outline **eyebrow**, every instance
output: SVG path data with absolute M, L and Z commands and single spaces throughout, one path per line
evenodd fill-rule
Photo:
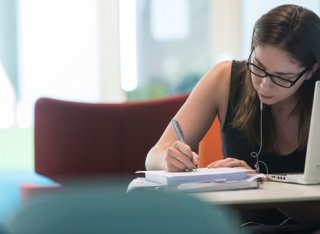
M 282 75 L 296 75 L 299 73 L 290 73 L 280 72 L 276 72 L 271 74 Z M 254 60 L 256 60 L 256 61 L 260 67 L 261 65 L 264 70 L 265 68 L 265 66 L 255 57 L 254 56 Z

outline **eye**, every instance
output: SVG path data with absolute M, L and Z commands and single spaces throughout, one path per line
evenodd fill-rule
M 284 76 L 283 78 L 289 80 L 295 80 L 296 76 L 292 77 L 288 77 Z
M 291 81 L 296 79 L 297 75 L 284 75 L 280 76 L 277 77 L 279 77 L 287 80 L 291 80 Z

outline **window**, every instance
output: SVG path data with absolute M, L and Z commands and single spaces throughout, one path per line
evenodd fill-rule
M 190 91 L 199 79 L 210 66 L 210 54 L 208 48 L 210 43 L 209 38 L 209 28 L 210 0 L 204 0 L 194 1 L 188 0 L 136 0 L 136 36 L 137 88 L 127 93 L 129 99 L 141 99 L 172 95 L 183 92 Z
M 1 95 L 0 110 L 1 115 L 0 120 L 0 143 L 0 167 L 12 167 L 33 168 L 33 118 L 34 104 L 38 97 L 45 96 L 74 100 L 93 101 L 98 101 L 100 97 L 99 50 L 99 27 L 98 1 L 86 0 L 27 0 L 17 0 L 15 5 L 9 4 L 3 4 L 8 8 L 3 10 L 10 19 L 15 18 L 5 31 L 10 31 L 13 25 L 17 34 L 7 34 L 7 41 L 16 41 L 16 46 L 11 48 L 18 48 L 16 60 L 10 60 L 10 63 L 3 63 L 3 70 L 0 70 L 0 91 Z M 18 74 L 17 82 L 9 71 L 12 66 Z M 2 60 L 11 58 L 15 53 L 2 54 Z M 7 24 L 7 18 L 3 18 L 4 22 L 0 22 L 3 26 Z M 0 47 L 5 47 L 2 43 Z
M 13 1 L 7 0 L 2 2 L 0 10 L 0 60 L 0 168 L 33 168 L 33 107 L 37 98 L 43 96 L 82 101 L 114 101 L 133 100 L 160 97 L 190 91 L 209 68 L 219 61 L 225 59 L 246 59 L 249 55 L 252 29 L 256 19 L 274 6 L 286 3 L 293 3 L 307 7 L 319 14 L 320 0 L 299 1 L 267 0 L 263 1 L 247 0 L 228 1 L 206 0 L 80 0 L 19 0 Z

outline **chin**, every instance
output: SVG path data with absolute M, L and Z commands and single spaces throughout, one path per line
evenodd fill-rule
M 265 105 L 270 105 L 268 106 L 273 105 L 279 102 L 275 101 L 277 100 L 271 99 L 264 99 L 260 98 L 260 101 Z

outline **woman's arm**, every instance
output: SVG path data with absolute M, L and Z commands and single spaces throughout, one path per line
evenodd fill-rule
M 192 148 L 196 148 L 200 141 L 211 125 L 217 114 L 221 124 L 223 125 L 226 113 L 228 103 L 231 68 L 231 61 L 219 63 L 205 75 L 202 78 L 193 90 L 187 100 L 177 113 L 174 118 L 179 121 L 184 133 L 186 144 L 178 140 L 178 138 L 173 128 L 170 123 L 157 143 L 149 152 L 146 159 L 146 166 L 147 170 L 185 171 L 187 169 L 192 169 L 193 164 L 197 162 L 198 158 L 197 154 L 192 151 Z

